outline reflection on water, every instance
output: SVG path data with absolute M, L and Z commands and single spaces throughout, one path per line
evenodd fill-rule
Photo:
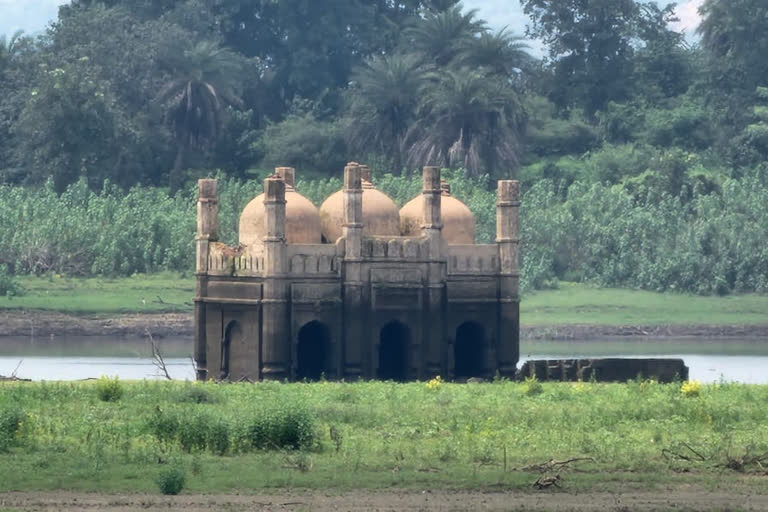
M 528 359 L 591 358 L 602 357 L 663 357 L 682 358 L 690 369 L 690 378 L 708 382 L 723 380 L 750 383 L 768 383 L 768 340 L 710 340 L 702 339 L 632 340 L 620 339 L 593 341 L 528 341 L 521 343 L 521 363 Z M 80 337 L 59 337 L 39 339 L 0 337 L 0 375 L 10 375 L 21 361 L 17 373 L 17 377 L 38 380 L 73 380 L 97 377 L 103 375 L 118 376 L 122 379 L 153 379 L 162 378 L 152 360 L 148 340 L 137 338 Z M 175 379 L 194 379 L 191 338 L 165 338 L 158 341 L 170 375 Z

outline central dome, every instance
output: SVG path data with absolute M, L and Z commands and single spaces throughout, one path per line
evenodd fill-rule
M 385 194 L 378 190 L 372 185 L 370 171 L 366 166 L 362 166 L 362 186 L 363 190 L 362 199 L 363 236 L 400 236 L 400 218 L 396 204 Z M 344 204 L 343 189 L 336 192 L 326 199 L 320 207 L 320 216 L 322 233 L 327 242 L 334 243 L 342 236 L 342 226 L 344 222 Z
M 320 219 L 318 210 L 311 201 L 294 190 L 294 178 L 295 172 L 293 168 L 276 168 L 276 174 L 282 177 L 286 183 L 285 201 L 286 213 L 285 230 L 286 242 L 290 244 L 321 244 L 321 232 Z M 262 242 L 262 238 L 266 236 L 264 194 L 262 193 L 248 203 L 241 214 L 239 226 L 239 240 L 241 245 L 249 245 Z
M 450 184 L 441 181 L 441 202 L 442 238 L 450 245 L 475 244 L 475 217 L 465 204 L 450 194 Z M 423 196 L 419 195 L 404 205 L 400 211 L 401 229 L 404 236 L 416 236 L 420 234 L 423 211 Z

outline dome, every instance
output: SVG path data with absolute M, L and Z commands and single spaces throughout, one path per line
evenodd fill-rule
M 474 216 L 467 206 L 459 200 L 450 195 L 450 186 L 443 181 L 441 185 L 442 193 L 441 202 L 442 238 L 450 245 L 475 244 L 475 221 Z M 407 236 L 416 236 L 420 234 L 423 211 L 423 196 L 419 195 L 404 205 L 400 212 L 402 235 Z
M 287 244 L 321 244 L 321 233 L 320 218 L 318 210 L 311 201 L 294 190 L 294 170 L 290 168 L 278 168 L 275 172 L 286 180 L 286 215 L 285 232 Z M 266 233 L 265 224 L 265 215 L 264 194 L 261 194 L 248 203 L 241 214 L 239 226 L 239 240 L 241 245 L 249 245 L 261 242 Z
M 362 200 L 363 236 L 400 236 L 400 220 L 396 204 L 385 194 L 374 188 L 370 181 L 370 175 L 365 172 L 364 168 L 362 185 L 363 191 Z M 342 227 L 344 220 L 344 212 L 343 189 L 336 192 L 326 199 L 320 207 L 320 216 L 323 235 L 328 242 L 333 243 L 342 235 Z

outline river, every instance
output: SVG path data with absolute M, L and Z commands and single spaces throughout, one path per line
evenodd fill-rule
M 618 339 L 593 341 L 526 341 L 521 343 L 521 363 L 528 359 L 600 357 L 663 357 L 682 358 L 690 369 L 690 378 L 705 382 L 728 381 L 768 384 L 768 342 L 761 340 L 653 339 Z M 143 339 L 92 337 L 17 338 L 13 337 L 0 337 L 0 375 L 9 376 L 15 372 L 16 377 L 37 380 L 73 380 L 98 377 L 102 375 L 118 376 L 122 379 L 154 379 L 163 378 L 153 361 L 149 344 Z M 193 341 L 189 338 L 166 338 L 158 341 L 169 373 L 173 379 L 194 379 L 194 374 L 191 357 Z

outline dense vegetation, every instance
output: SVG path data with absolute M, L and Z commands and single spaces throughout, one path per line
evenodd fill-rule
M 180 477 L 190 491 L 205 492 L 272 487 L 380 487 L 389 485 L 486 488 L 498 485 L 528 489 L 539 474 L 534 465 L 577 457 L 590 458 L 574 464 L 590 471 L 563 473 L 566 488 L 603 487 L 611 481 L 642 486 L 671 485 L 677 472 L 686 471 L 688 484 L 716 478 L 723 483 L 740 472 L 763 471 L 753 459 L 768 450 L 768 430 L 763 409 L 753 406 L 768 399 L 767 387 L 732 384 L 660 384 L 646 381 L 623 384 L 508 382 L 462 385 L 438 382 L 399 384 L 385 382 L 290 384 L 234 384 L 145 382 L 125 383 L 105 377 L 94 383 L 0 383 L 0 491 L 62 488 L 107 491 L 157 490 L 156 481 L 164 490 Z
M 506 30 L 495 32 L 455 0 L 364 1 L 360 0 L 226 0 L 106 1 L 76 0 L 60 9 L 59 18 L 38 38 L 16 34 L 0 41 L 0 293 L 20 293 L 9 274 L 56 272 L 74 275 L 116 275 L 192 268 L 193 179 L 218 173 L 222 178 L 222 223 L 226 240 L 233 243 L 238 210 L 260 189 L 259 179 L 273 164 L 299 167 L 299 189 L 317 203 L 338 187 L 340 170 L 346 160 L 367 160 L 375 170 L 377 185 L 401 204 L 419 192 L 412 170 L 428 162 L 454 169 L 449 175 L 455 192 L 477 215 L 480 243 L 493 240 L 493 179 L 515 176 L 524 182 L 524 286 L 538 288 L 562 279 L 659 290 L 681 290 L 707 294 L 768 290 L 768 209 L 768 78 L 766 8 L 761 0 L 705 0 L 701 9 L 700 43 L 690 44 L 669 26 L 674 8 L 633 0 L 591 0 L 584 2 L 521 1 L 531 20 L 527 35 L 544 40 L 548 54 L 543 60 L 532 57 L 521 37 Z

